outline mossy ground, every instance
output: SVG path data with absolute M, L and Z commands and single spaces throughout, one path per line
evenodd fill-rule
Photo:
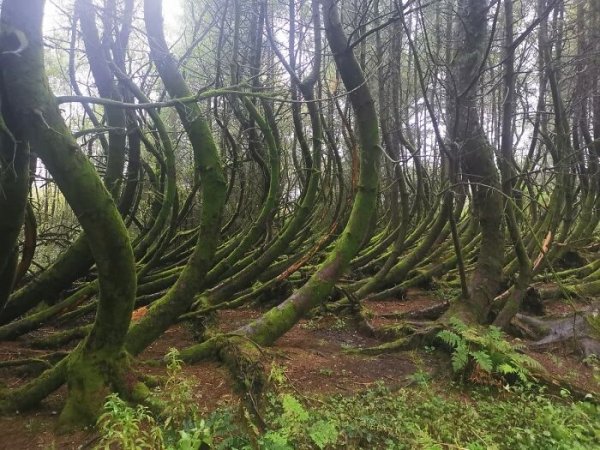
M 335 444 L 325 448 L 531 448 L 600 448 L 594 433 L 600 422 L 597 408 L 574 402 L 567 394 L 564 399 L 557 391 L 540 393 L 538 388 L 507 392 L 502 387 L 473 389 L 451 383 L 452 371 L 448 355 L 431 347 L 373 357 L 349 353 L 347 349 L 377 345 L 381 341 L 359 334 L 351 318 L 323 315 L 302 321 L 279 340 L 274 347 L 263 349 L 266 373 L 275 389 L 266 400 L 264 418 L 269 426 L 267 433 L 260 438 L 263 448 L 319 448 L 314 439 L 322 443 L 335 434 Z M 194 386 L 190 401 L 196 405 L 200 415 L 210 427 L 214 445 L 218 448 L 242 448 L 250 442 L 249 428 L 239 421 L 236 390 L 228 369 L 221 363 L 211 361 L 182 367 L 182 375 Z M 0 418 L 0 448 L 21 449 L 50 448 L 75 449 L 88 442 L 96 443 L 98 435 L 94 430 L 62 435 L 55 434 L 58 416 L 64 403 L 66 392 L 64 388 L 43 402 L 37 409 L 14 416 Z M 584 389 L 595 390 L 600 387 L 600 370 L 558 352 L 533 354 L 550 373 L 559 374 Z M 185 323 L 170 329 L 144 352 L 134 366 L 135 372 L 165 378 L 165 368 L 144 364 L 142 360 L 162 358 L 171 348 L 183 349 L 195 343 L 194 328 Z M 403 301 L 368 302 L 372 322 L 380 327 L 393 323 L 396 314 L 427 306 L 439 300 L 423 291 L 410 291 Z M 217 312 L 214 327 L 223 332 L 229 332 L 259 316 L 261 312 L 250 308 Z M 0 343 L 0 350 L 10 359 L 38 356 L 45 351 L 31 349 L 22 341 Z M 26 374 L 2 368 L 3 384 L 13 388 L 28 379 Z M 283 407 L 288 407 L 289 427 L 282 426 Z M 44 329 L 37 332 L 42 335 L 54 330 Z
M 414 386 L 394 391 L 382 384 L 352 395 L 300 398 L 294 393 L 272 396 L 266 418 L 273 426 L 272 430 L 259 437 L 260 447 L 266 449 L 311 449 L 315 448 L 346 449 L 444 449 L 450 448 L 483 449 L 600 449 L 600 407 L 593 404 L 572 401 L 566 392 L 560 397 L 548 395 L 538 388 L 515 388 L 505 391 L 482 388 L 467 390 L 463 387 L 428 378 L 416 373 Z M 237 426 L 232 414 L 226 410 L 218 410 L 211 415 L 208 422 L 214 429 L 215 448 L 250 448 L 247 433 Z

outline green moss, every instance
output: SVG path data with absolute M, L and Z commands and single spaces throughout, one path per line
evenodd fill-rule
M 67 370 L 69 395 L 59 418 L 59 424 L 62 429 L 84 426 L 91 426 L 96 423 L 105 401 L 106 396 L 112 392 L 126 389 L 125 374 L 129 367 L 127 355 L 123 352 L 115 354 L 113 352 L 97 351 L 91 353 L 86 351 L 84 346 L 80 346 L 69 360 Z
M 146 383 L 140 381 L 135 383 L 133 387 L 129 393 L 129 396 L 134 402 L 143 404 L 151 395 L 151 391 Z
M 135 297 L 136 283 L 134 257 L 127 230 L 113 200 L 93 166 L 82 152 L 62 118 L 56 99 L 50 89 L 44 65 L 44 51 L 42 33 L 44 2 L 39 0 L 29 2 L 5 1 L 2 6 L 1 24 L 3 32 L 8 33 L 18 30 L 26 36 L 29 45 L 20 53 L 4 60 L 2 67 L 2 82 L 11 116 L 14 121 L 15 135 L 28 142 L 34 147 L 76 215 L 86 235 L 98 272 L 99 300 L 94 326 L 84 344 L 67 359 L 66 375 L 69 386 L 69 395 L 60 423 L 76 423 L 89 422 L 98 412 L 104 397 L 126 366 L 122 346 L 129 325 Z M 43 377 L 29 389 L 37 395 L 54 386 L 62 372 L 58 374 L 50 372 L 52 384 Z

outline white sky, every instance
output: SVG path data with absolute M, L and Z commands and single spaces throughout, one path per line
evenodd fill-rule
M 72 10 L 72 5 L 75 0 L 46 0 L 44 20 L 44 31 L 46 33 L 57 27 L 64 26 L 64 17 L 60 10 Z M 182 33 L 181 25 L 183 13 L 183 0 L 163 0 L 163 15 L 165 22 L 165 27 L 168 35 Z M 141 16 L 142 11 L 137 11 L 138 15 Z

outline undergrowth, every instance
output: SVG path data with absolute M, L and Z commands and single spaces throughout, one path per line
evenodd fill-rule
M 167 378 L 163 388 L 153 392 L 152 404 L 161 406 L 161 414 L 152 414 L 149 408 L 143 405 L 131 406 L 114 394 L 108 396 L 104 408 L 104 412 L 98 420 L 98 429 L 100 433 L 100 440 L 96 448 L 107 450 L 117 448 L 124 450 L 148 449 L 157 450 L 188 450 L 209 449 L 212 443 L 211 431 L 200 416 L 193 397 L 194 384 L 183 375 L 177 350 L 171 349 L 168 355 Z
M 600 409 L 592 403 L 575 402 L 565 398 L 553 398 L 541 392 L 526 391 L 522 388 L 512 388 L 500 394 L 494 389 L 480 387 L 469 392 L 455 386 L 446 386 L 443 393 L 437 391 L 429 384 L 422 384 L 414 388 L 402 389 L 394 392 L 382 385 L 350 396 L 337 395 L 323 399 L 306 399 L 290 392 L 271 396 L 266 418 L 272 429 L 259 439 L 259 448 L 271 450 L 314 449 L 439 449 L 455 448 L 475 450 L 493 449 L 571 450 L 600 448 Z M 206 420 L 212 429 L 215 449 L 252 449 L 251 442 L 238 424 L 232 410 L 218 410 Z
M 452 367 L 455 372 L 476 383 L 502 385 L 501 381 L 505 379 L 527 383 L 531 377 L 531 369 L 544 370 L 538 361 L 520 352 L 523 346 L 518 343 L 507 341 L 499 328 L 492 326 L 487 327 L 483 330 L 467 325 L 457 318 L 449 318 L 450 327 L 437 333 L 437 337 L 452 349 Z
M 317 449 L 436 449 L 457 448 L 474 450 L 485 449 L 559 449 L 600 449 L 600 407 L 594 403 L 573 401 L 565 391 L 562 397 L 550 396 L 535 384 L 507 386 L 500 390 L 490 386 L 471 387 L 423 377 L 413 377 L 413 387 L 392 390 L 382 384 L 376 384 L 370 389 L 350 395 L 339 395 L 320 398 L 303 396 L 290 384 L 285 375 L 285 367 L 273 365 L 270 378 L 272 388 L 267 397 L 263 418 L 269 429 L 261 435 L 249 435 L 249 428 L 236 407 L 222 408 L 201 419 L 193 400 L 193 385 L 183 376 L 176 352 L 171 354 L 167 384 L 156 395 L 163 405 L 163 414 L 154 417 L 146 407 L 131 407 L 114 395 L 108 398 L 105 413 L 99 421 L 101 440 L 97 448 L 106 449 L 232 449 L 244 450 L 258 448 L 268 450 Z

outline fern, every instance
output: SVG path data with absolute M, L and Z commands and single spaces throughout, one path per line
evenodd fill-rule
M 523 367 L 527 369 L 536 370 L 540 371 L 544 369 L 542 365 L 536 360 L 527 355 L 523 354 L 517 354 L 512 355 L 512 359 L 515 364 Z
M 466 372 L 477 367 L 482 371 L 497 377 L 502 377 L 510 375 L 515 377 L 525 383 L 531 375 L 531 370 L 542 370 L 542 366 L 534 359 L 519 352 L 524 346 L 519 343 L 512 343 L 506 340 L 503 333 L 498 327 L 491 326 L 483 330 L 467 325 L 455 317 L 449 320 L 449 329 L 442 330 L 436 335 L 441 341 L 452 348 L 452 366 L 455 373 Z
M 499 341 L 503 340 L 503 336 L 502 332 L 500 328 L 492 325 L 493 326 L 489 326 L 487 330 L 486 335 L 488 337 L 493 341 Z
M 469 351 L 468 347 L 465 342 L 460 342 L 458 346 L 455 347 L 455 350 L 452 355 L 452 365 L 455 372 L 458 372 L 462 370 L 467 366 L 469 359 Z
M 497 371 L 502 374 L 504 375 L 515 374 L 517 371 L 515 367 L 507 363 L 502 363 L 497 366 Z
M 483 350 L 478 350 L 480 351 L 475 351 L 470 353 L 473 358 L 475 362 L 480 368 L 486 372 L 491 373 L 494 368 L 494 364 L 489 354 Z
M 443 330 L 439 332 L 437 336 L 446 344 L 455 348 L 461 343 L 464 341 L 462 337 L 455 333 L 449 330 Z
M 469 328 L 469 327 L 457 317 L 452 317 L 448 320 L 453 329 L 458 333 L 462 335 L 463 334 L 470 329 Z
M 296 398 L 289 394 L 283 394 L 282 399 L 282 406 L 284 414 L 288 418 L 292 421 L 303 422 L 307 421 L 309 419 L 309 415 L 305 408 L 302 405 Z

